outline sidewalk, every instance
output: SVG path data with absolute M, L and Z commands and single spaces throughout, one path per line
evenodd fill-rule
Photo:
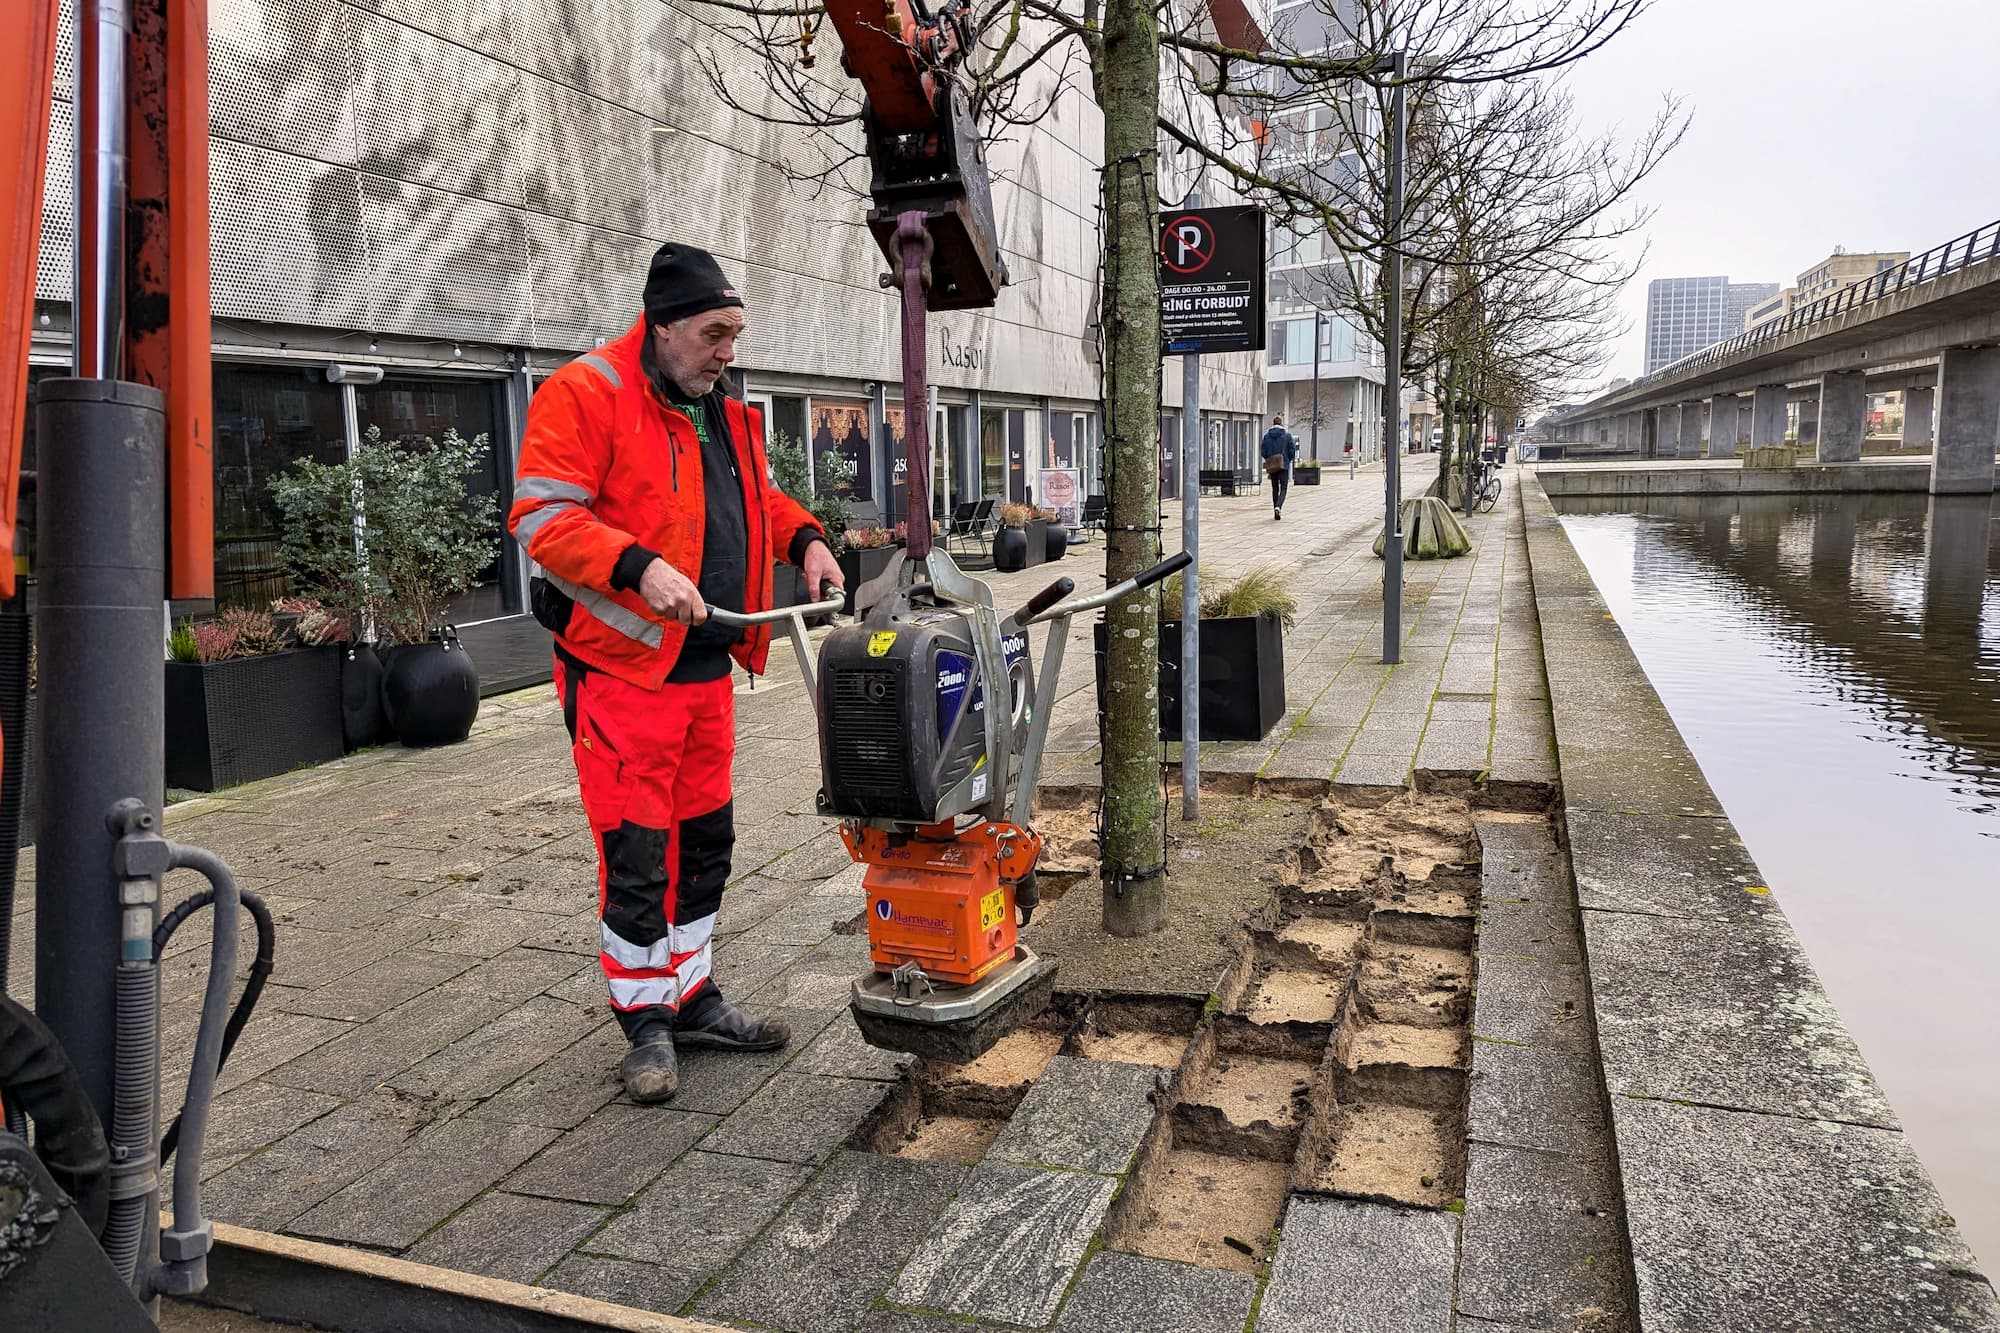
M 596 964 L 595 865 L 558 709 L 546 688 L 488 700 L 470 740 L 437 752 L 384 749 L 175 807 L 170 835 L 217 849 L 280 918 L 277 973 L 225 1074 L 209 1138 L 207 1203 L 218 1219 L 667 1312 L 793 1328 L 954 1329 L 877 1307 L 941 1308 L 958 1272 L 911 1259 L 942 1215 L 1003 1220 L 1025 1208 L 1049 1230 L 960 1234 L 934 1254 L 961 1255 L 1036 1244 L 1040 1279 L 957 1313 L 1045 1327 L 1082 1271 L 1056 1328 L 1146 1327 L 1141 1289 L 1241 1330 L 1258 1286 L 1245 1275 L 1106 1253 L 1080 1268 L 1149 1121 L 1154 1068 L 1042 1054 L 1047 1078 L 1111 1079 L 1085 1098 L 1117 1131 L 1074 1161 L 1055 1085 L 1038 1131 L 1032 1091 L 1008 1133 L 1029 1139 L 974 1166 L 879 1156 L 845 1148 L 907 1064 L 863 1045 L 844 1014 L 849 980 L 867 965 L 857 872 L 813 802 L 819 779 L 815 724 L 790 653 L 777 650 L 769 679 L 738 686 L 737 854 L 716 937 L 716 978 L 726 993 L 792 1024 L 791 1048 L 762 1056 L 686 1055 L 680 1096 L 664 1109 L 627 1103 L 615 1079 L 622 1044 Z M 1281 524 L 1261 499 L 1203 499 L 1203 573 L 1221 579 L 1268 561 L 1296 569 L 1301 616 L 1286 642 L 1288 713 L 1265 742 L 1202 747 L 1209 773 L 1400 785 L 1414 768 L 1553 782 L 1552 736 L 1513 473 L 1498 511 L 1472 519 L 1473 557 L 1407 565 L 1404 663 L 1380 665 L 1380 565 L 1368 550 L 1382 510 L 1380 470 L 1329 470 L 1321 488 L 1295 488 Z M 1088 624 L 1074 627 L 1045 782 L 1095 783 L 1095 705 Z M 188 931 L 166 970 L 167 1071 L 186 1068 L 203 974 Z M 1063 574 L 1095 587 L 1103 548 L 1095 542 L 1057 565 L 990 579 L 1003 606 Z M 1069 1192 L 1025 1204 L 1022 1153 Z M 1281 1258 L 1290 1303 L 1308 1312 L 1317 1298 Z M 1434 456 L 1407 459 L 1406 494 L 1429 484 Z M 17 944 L 16 992 L 29 990 L 32 948 Z M 1267 1304 L 1262 1329 L 1304 1328 Z

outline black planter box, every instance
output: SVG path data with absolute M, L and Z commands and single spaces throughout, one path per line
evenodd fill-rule
M 1011 529 L 1004 528 L 995 534 L 993 544 L 994 568 L 1002 572 L 1013 572 L 1045 563 L 1047 556 L 1047 523 L 1039 518 L 1029 521 L 1023 528 Z M 1012 558 L 1012 539 L 1002 540 L 1008 531 L 1020 534 L 1025 548 L 1022 556 L 1018 561 Z
M 1283 627 L 1276 613 L 1251 617 L 1208 618 L 1200 621 L 1200 740 L 1205 741 L 1260 741 L 1273 729 L 1285 711 Z M 1160 624 L 1160 740 L 1181 740 L 1181 668 L 1180 623 L 1176 620 Z M 1100 710 L 1104 700 L 1106 663 L 1104 623 L 1094 626 L 1097 685 Z
M 168 786 L 210 792 L 336 758 L 343 754 L 339 649 L 326 646 L 212 663 L 165 662 L 165 779 Z
M 1294 485 L 1307 486 L 1317 486 L 1321 484 L 1321 469 L 1317 467 L 1308 468 L 1294 466 L 1292 481 Z
M 853 615 L 854 594 L 863 584 L 877 577 L 886 570 L 897 549 L 892 545 L 883 547 L 842 552 L 837 558 L 846 583 L 844 603 L 841 614 Z M 801 602 L 808 600 L 801 596 Z

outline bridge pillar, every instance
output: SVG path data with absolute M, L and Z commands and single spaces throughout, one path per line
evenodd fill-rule
M 1679 413 L 1679 431 L 1676 446 L 1676 456 L 1682 458 L 1700 458 L 1702 451 L 1704 416 L 1703 404 L 1697 401 L 1680 405 Z
M 1752 399 L 1750 443 L 1752 448 L 1783 445 L 1786 426 L 1788 395 L 1786 387 L 1782 384 L 1756 387 Z
M 1739 398 L 1734 394 L 1715 395 L 1710 401 L 1708 447 L 1708 458 L 1734 458 L 1739 440 L 1739 428 L 1738 424 Z
M 1934 414 L 1936 389 L 1928 386 L 1906 390 L 1904 395 L 1905 405 L 1902 443 L 1905 448 L 1930 448 L 1934 439 Z
M 2000 442 L 2000 346 L 1969 348 L 1948 348 L 1942 353 L 1936 394 L 1937 419 L 1930 488 L 1932 494 L 1991 494 L 1995 487 L 1995 451 Z
M 1864 371 L 1830 372 L 1821 378 L 1818 403 L 1817 456 L 1820 463 L 1859 461 L 1866 427 L 1867 396 Z
M 1796 440 L 1801 447 L 1811 446 L 1816 447 L 1819 434 L 1819 404 L 1817 396 L 1798 401 L 1798 422 Z
M 1681 410 L 1678 403 L 1653 409 L 1654 431 L 1652 456 L 1656 458 L 1672 458 L 1678 455 Z

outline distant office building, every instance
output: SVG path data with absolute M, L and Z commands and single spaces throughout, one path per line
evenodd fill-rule
M 1779 294 L 1778 284 L 1732 284 L 1726 276 L 1658 279 L 1649 284 L 1646 336 L 1645 373 L 1650 373 L 1742 331 L 1749 308 Z
M 1746 314 L 1743 327 L 1746 332 L 1783 318 L 1794 309 L 1820 300 L 1845 286 L 1862 281 L 1905 262 L 1911 257 L 1908 251 L 1878 252 L 1851 254 L 1837 246 L 1828 257 L 1799 274 L 1796 284 L 1786 288 L 1776 296 L 1752 306 Z

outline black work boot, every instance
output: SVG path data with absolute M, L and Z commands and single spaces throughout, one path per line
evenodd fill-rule
M 722 998 L 711 980 L 705 984 L 694 998 L 684 1003 L 674 1025 L 673 1040 L 683 1048 L 707 1048 L 732 1051 L 766 1051 L 782 1048 L 790 1041 L 789 1025 L 778 1019 L 753 1017 L 743 1009 Z
M 679 1086 L 672 1010 L 656 1007 L 617 1015 L 632 1045 L 620 1065 L 620 1076 L 628 1095 L 636 1102 L 644 1104 L 663 1102 L 674 1096 Z

